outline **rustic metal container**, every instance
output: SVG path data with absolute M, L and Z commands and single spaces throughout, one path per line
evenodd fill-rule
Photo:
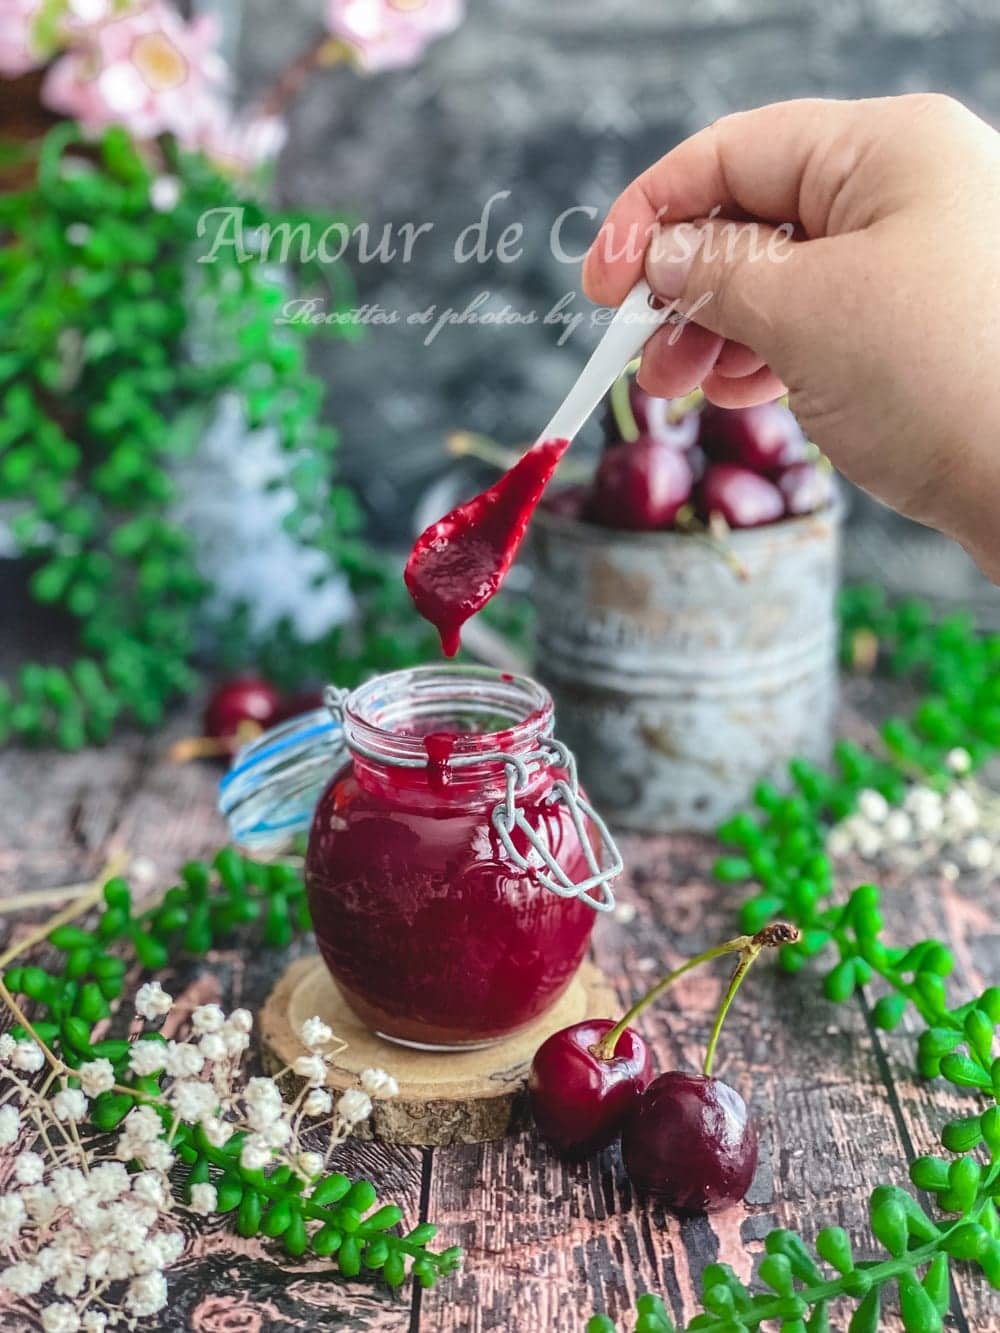
M 540 510 L 532 526 L 533 593 L 537 614 L 537 675 L 553 693 L 561 734 L 576 753 L 589 796 L 616 826 L 651 831 L 708 829 L 741 805 L 758 779 L 785 780 L 787 761 L 795 754 L 820 762 L 829 758 L 837 691 L 835 596 L 837 591 L 841 510 L 839 503 L 817 514 L 729 534 L 729 547 L 750 576 L 744 582 L 708 543 L 684 534 L 618 532 Z

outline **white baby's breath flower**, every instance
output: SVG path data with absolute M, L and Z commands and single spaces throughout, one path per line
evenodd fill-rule
M 958 786 L 948 794 L 945 805 L 947 817 L 956 824 L 959 830 L 963 832 L 968 832 L 978 827 L 980 822 L 980 813 L 975 801 L 969 792 Z
M 107 1202 L 118 1198 L 129 1191 L 131 1180 L 128 1172 L 122 1163 L 114 1161 L 101 1163 L 91 1169 L 88 1179 L 90 1192 L 98 1201 Z
M 209 1143 L 214 1147 L 222 1147 L 231 1136 L 232 1130 L 223 1120 L 214 1116 L 209 1116 L 201 1120 L 201 1127 Z
M 326 1075 L 326 1066 L 321 1056 L 315 1054 L 299 1056 L 295 1061 L 292 1067 L 295 1074 L 304 1079 L 312 1086 L 319 1087 L 324 1083 Z
M 246 1032 L 226 1027 L 221 1035 L 225 1045 L 226 1053 L 232 1058 L 239 1057 L 249 1048 L 250 1038 Z
M 17 1042 L 10 1061 L 14 1068 L 24 1072 L 32 1073 L 40 1071 L 45 1066 L 45 1057 L 39 1045 L 31 1039 L 22 1039 Z
M 17 1140 L 20 1130 L 20 1115 L 16 1106 L 8 1105 L 0 1106 L 0 1147 L 6 1147 L 12 1144 Z
M 51 1172 L 49 1188 L 59 1204 L 65 1207 L 71 1207 L 85 1197 L 88 1191 L 88 1182 L 82 1171 L 75 1167 L 58 1167 Z
M 283 1108 L 281 1093 L 273 1079 L 260 1077 L 249 1079 L 244 1095 L 247 1119 L 253 1128 L 259 1130 L 281 1116 Z
M 296 1169 L 301 1176 L 308 1180 L 312 1180 L 322 1172 L 324 1167 L 324 1159 L 321 1153 L 307 1151 L 301 1151 L 295 1158 Z
M 261 1136 L 270 1147 L 276 1149 L 284 1147 L 289 1141 L 291 1137 L 291 1127 L 287 1120 L 280 1118 L 273 1121 L 262 1131 Z
M 399 1092 L 399 1087 L 395 1078 L 381 1068 L 369 1068 L 362 1071 L 360 1075 L 361 1086 L 370 1097 L 385 1099 L 397 1096 Z
M 885 820 L 889 812 L 889 806 L 885 797 L 875 789 L 865 789 L 858 796 L 858 810 L 863 817 L 872 823 L 880 823 Z
M 91 1098 L 96 1097 L 101 1093 L 112 1089 L 115 1083 L 114 1069 L 110 1061 L 104 1057 L 82 1064 L 77 1071 L 81 1087 L 86 1095 Z
M 47 1226 L 54 1216 L 58 1208 L 58 1202 L 51 1188 L 42 1184 L 38 1184 L 24 1188 L 21 1192 L 21 1197 L 28 1212 L 34 1222 L 41 1227 Z
M 970 839 L 964 846 L 964 855 L 967 865 L 972 869 L 984 869 L 991 865 L 994 854 L 992 844 L 987 837 L 980 835 Z
M 304 1044 L 312 1050 L 316 1050 L 330 1043 L 333 1039 L 332 1029 L 316 1015 L 305 1020 L 300 1029 L 300 1037 Z
M 950 750 L 946 757 L 946 764 L 951 771 L 958 775 L 967 774 L 971 768 L 971 756 L 967 750 L 959 746 Z
M 241 1150 L 240 1159 L 241 1166 L 247 1170 L 262 1170 L 271 1162 L 272 1152 L 266 1141 L 254 1133 L 245 1142 Z
M 167 1049 L 165 1044 L 157 1040 L 140 1040 L 132 1045 L 129 1052 L 129 1069 L 139 1077 L 145 1077 L 160 1072 L 164 1067 L 166 1059 Z
M 338 1116 L 349 1126 L 361 1123 L 369 1117 L 372 1111 L 372 1103 L 368 1094 L 360 1089 L 347 1089 L 340 1097 L 337 1102 L 336 1108 Z
M 170 1170 L 174 1163 L 174 1156 L 166 1142 L 161 1139 L 147 1144 L 143 1149 L 140 1155 L 140 1160 L 149 1168 L 165 1172 Z
M 16 1049 L 17 1042 L 7 1031 L 0 1035 L 0 1063 L 5 1063 L 9 1062 Z
M 81 1324 L 82 1333 L 104 1333 L 107 1328 L 107 1317 L 102 1311 L 91 1309 L 83 1313 Z
M 852 843 L 849 833 L 841 827 L 835 827 L 827 837 L 826 848 L 829 855 L 833 858 L 839 858 L 845 856 L 851 851 Z
M 124 1129 L 128 1136 L 137 1142 L 146 1143 L 158 1138 L 162 1132 L 163 1126 L 161 1119 L 152 1106 L 143 1104 L 132 1109 L 125 1118 Z
M 76 1123 L 83 1119 L 87 1111 L 87 1098 L 80 1089 L 64 1088 L 52 1098 L 51 1105 L 54 1115 L 61 1121 Z
M 198 1007 L 194 1010 L 191 1016 L 192 1027 L 195 1032 L 200 1034 L 221 1032 L 225 1022 L 225 1016 L 220 1006 L 216 1004 L 206 1004 Z
M 16 1295 L 34 1295 L 40 1290 L 44 1283 L 45 1277 L 38 1265 L 28 1261 L 21 1261 L 10 1266 L 0 1273 L 0 1284 L 7 1290 Z
M 874 826 L 867 823 L 857 829 L 855 836 L 855 848 L 864 859 L 869 860 L 878 856 L 883 849 L 884 843 L 882 833 Z
M 884 828 L 887 839 L 897 843 L 906 841 L 912 836 L 913 828 L 912 823 L 908 815 L 903 810 L 894 810 L 885 818 Z
M 165 1278 L 161 1272 L 155 1271 L 134 1279 L 130 1284 L 125 1299 L 126 1305 L 133 1315 L 139 1318 L 151 1316 L 163 1308 L 167 1300 L 167 1287 Z
M 49 1304 L 41 1312 L 41 1324 L 45 1333 L 77 1333 L 80 1328 L 80 1318 L 73 1305 L 63 1302 Z
M 217 1191 L 215 1186 L 209 1183 L 200 1183 L 192 1186 L 190 1207 L 197 1214 L 207 1216 L 215 1212 L 217 1205 Z
M 156 1171 L 142 1171 L 131 1178 L 131 1195 L 140 1202 L 161 1210 L 167 1202 L 167 1190 L 161 1177 Z
M 323 1089 L 312 1089 L 302 1103 L 302 1109 L 305 1115 L 312 1117 L 320 1116 L 329 1114 L 332 1106 L 332 1099 L 329 1093 Z
M 0 1245 L 9 1246 L 18 1235 L 27 1218 L 27 1212 L 24 1199 L 17 1193 L 0 1194 Z
M 164 1068 L 169 1075 L 175 1078 L 187 1078 L 197 1075 L 204 1066 L 204 1057 L 198 1047 L 190 1043 L 179 1043 L 171 1040 L 168 1044 Z
M 78 1296 L 85 1284 L 87 1275 L 85 1261 L 78 1255 L 66 1255 L 65 1260 L 54 1280 L 54 1290 L 57 1295 L 72 1298 Z
M 225 1036 L 215 1031 L 201 1036 L 198 1043 L 200 1051 L 207 1061 L 215 1062 L 224 1060 L 228 1053 Z
M 14 1167 L 14 1174 L 17 1181 L 25 1185 L 32 1185 L 38 1183 L 44 1178 L 45 1168 L 45 1160 L 40 1154 L 30 1151 L 24 1151 L 16 1157 Z
M 237 1008 L 231 1012 L 225 1024 L 234 1031 L 249 1034 L 253 1027 L 253 1014 L 246 1008 Z
M 176 1262 L 181 1256 L 185 1247 L 184 1233 L 178 1232 L 161 1233 L 149 1242 L 146 1248 L 156 1267 L 165 1268 Z
M 212 1084 L 192 1079 L 182 1079 L 175 1082 L 168 1094 L 167 1099 L 174 1108 L 181 1120 L 187 1123 L 195 1123 L 201 1120 L 203 1116 L 209 1115 L 215 1110 L 218 1099 Z
M 150 1022 L 169 1013 L 173 1003 L 173 998 L 164 990 L 158 981 L 152 981 L 143 984 L 136 993 L 134 1004 L 135 1009 L 139 1016 Z

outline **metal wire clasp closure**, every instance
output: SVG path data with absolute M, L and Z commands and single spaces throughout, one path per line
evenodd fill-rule
M 456 768 L 495 762 L 505 765 L 506 797 L 491 810 L 491 822 L 508 856 L 517 869 L 532 875 L 546 888 L 563 899 L 577 898 L 598 912 L 612 912 L 616 903 L 610 884 L 623 870 L 623 859 L 604 820 L 579 791 L 575 756 L 563 743 L 547 736 L 538 749 L 520 758 L 499 750 L 449 758 L 448 766 Z M 589 876 L 578 883 L 570 879 L 536 829 L 532 828 L 516 799 L 529 785 L 529 767 L 534 764 L 562 768 L 567 776 L 555 780 L 544 800 L 545 805 L 565 804 L 590 870 Z M 343 722 L 343 705 L 349 692 L 329 685 L 324 693 L 324 703 L 337 721 Z M 541 870 L 516 848 L 512 836 L 517 828 L 541 860 L 546 870 Z M 588 818 L 596 829 L 601 841 L 600 857 L 596 854 L 584 821 Z M 356 742 L 348 742 L 350 750 L 377 761 L 381 757 Z M 395 759 L 403 767 L 421 767 L 424 761 L 413 759 Z
M 606 823 L 579 791 L 575 757 L 565 745 L 550 736 L 540 748 L 522 759 L 500 752 L 474 757 L 477 761 L 498 759 L 506 766 L 506 797 L 492 810 L 492 823 L 509 857 L 519 869 L 533 874 L 542 885 L 560 897 L 578 899 L 597 911 L 610 913 L 616 905 L 610 883 L 623 871 L 623 860 Z M 575 882 L 568 876 L 517 804 L 517 795 L 529 785 L 528 765 L 536 761 L 543 765 L 556 765 L 566 771 L 566 777 L 557 779 L 543 802 L 548 805 L 564 804 L 568 810 L 591 873 L 584 881 Z M 521 832 L 542 860 L 549 873 L 540 872 L 514 845 L 512 835 L 515 828 Z M 584 822 L 588 817 L 601 839 L 601 857 L 597 857 Z

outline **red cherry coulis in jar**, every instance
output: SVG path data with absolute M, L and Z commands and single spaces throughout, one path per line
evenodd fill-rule
M 318 802 L 305 863 L 310 909 L 321 954 L 352 1008 L 371 1029 L 390 1038 L 433 1046 L 476 1045 L 496 1040 L 530 1023 L 553 1004 L 575 974 L 587 947 L 595 915 L 587 905 L 557 896 L 511 862 L 490 819 L 502 789 L 502 766 L 493 767 L 489 789 L 449 763 L 459 739 L 467 744 L 470 734 L 443 730 L 439 719 L 431 732 L 416 724 L 404 733 L 423 736 L 429 762 L 419 769 L 386 766 L 356 757 L 338 773 Z M 532 826 L 541 833 L 561 866 L 576 880 L 588 875 L 586 857 L 566 807 L 544 801 L 560 769 L 542 770 L 517 801 Z M 482 735 L 482 752 L 504 749 L 504 732 Z M 528 842 L 515 830 L 515 846 L 527 854 Z

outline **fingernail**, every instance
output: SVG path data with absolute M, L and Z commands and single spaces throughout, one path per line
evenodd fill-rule
M 671 301 L 685 295 L 688 278 L 695 258 L 704 238 L 704 230 L 692 221 L 659 228 L 651 240 L 646 256 L 646 277 L 654 292 L 663 299 Z

